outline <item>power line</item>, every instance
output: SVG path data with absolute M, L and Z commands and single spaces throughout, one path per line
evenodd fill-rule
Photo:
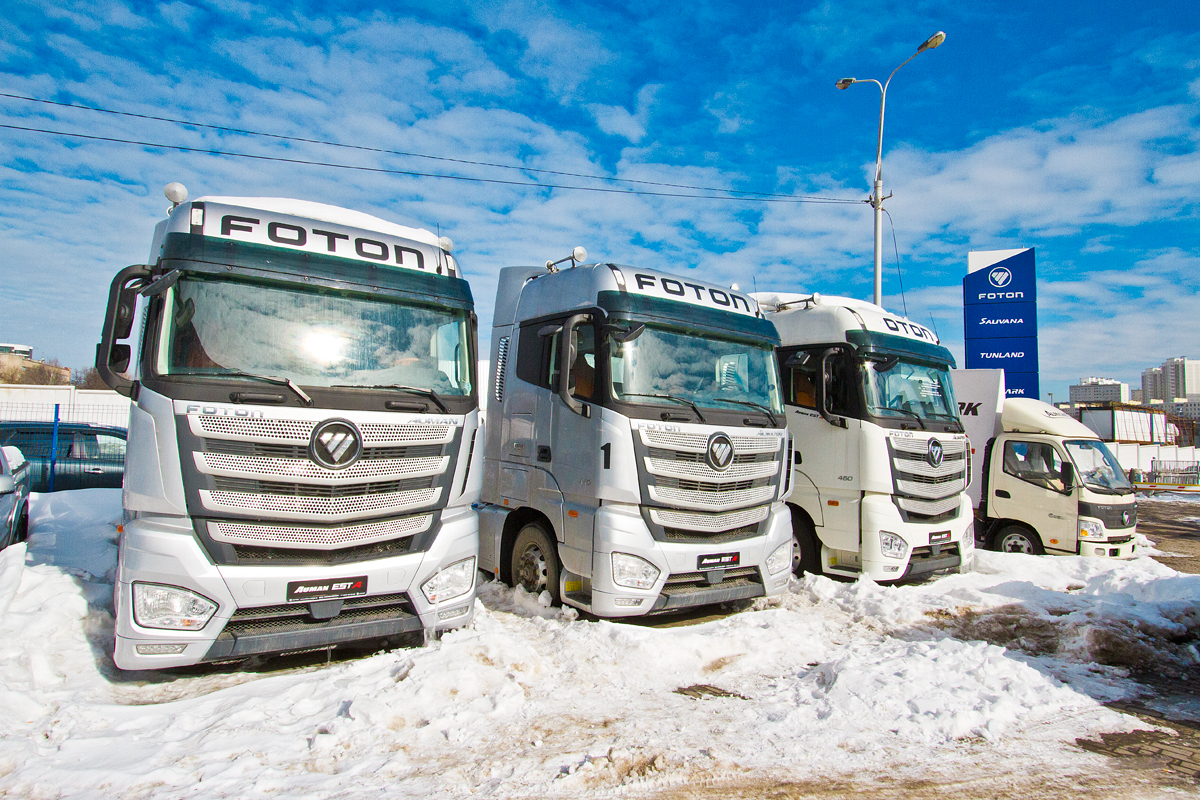
M 814 203 L 837 204 L 866 202 L 857 200 L 811 197 L 749 197 L 660 192 L 600 187 L 592 187 L 475 177 L 364 166 L 220 150 L 68 132 L 7 124 L 0 124 L 0 129 L 16 130 L 65 137 L 213 155 L 369 172 L 410 176 L 548 189 L 557 189 L 646 196 L 768 203 Z
M 794 195 L 660 182 L 577 173 L 433 155 L 342 143 L 312 138 L 290 136 L 197 122 L 189 120 L 131 112 L 32 97 L 0 91 L 0 97 L 4 97 L 55 106 L 168 123 L 232 133 L 384 154 L 426 159 L 478 166 L 585 179 L 711 192 L 718 192 L 793 200 L 808 199 L 828 202 L 834 199 L 815 195 Z M 858 200 L 840 199 L 841 202 L 859 203 Z

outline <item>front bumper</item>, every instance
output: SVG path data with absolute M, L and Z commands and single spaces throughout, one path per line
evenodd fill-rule
M 435 605 L 427 601 L 420 587 L 442 567 L 478 555 L 478 526 L 476 513 L 465 506 L 445 510 L 441 528 L 429 551 L 369 561 L 329 566 L 215 566 L 203 551 L 187 518 L 137 518 L 126 523 L 120 543 L 115 591 L 116 640 L 113 659 L 121 669 L 158 669 L 214 661 L 329 647 L 345 643 L 462 626 L 472 620 L 475 585 L 463 596 Z M 141 582 L 179 587 L 202 595 L 218 605 L 216 613 L 200 631 L 152 630 L 138 625 L 132 615 L 132 583 Z M 343 599 L 340 613 L 328 619 L 319 619 L 306 602 L 287 602 L 288 582 L 334 580 L 352 577 L 366 578 L 367 595 Z M 149 654 L 138 650 L 173 645 L 182 652 Z
M 604 505 L 596 515 L 592 569 L 590 612 L 600 617 L 621 617 L 670 612 L 736 600 L 778 595 L 785 591 L 790 575 L 791 558 L 785 559 L 786 567 L 776 574 L 769 573 L 766 560 L 775 549 L 792 541 L 790 512 L 784 503 L 773 503 L 765 525 L 765 534 L 744 540 L 711 544 L 660 542 L 653 538 L 636 506 Z M 660 570 L 660 574 L 653 588 L 642 590 L 616 585 L 613 580 L 612 555 L 615 551 L 644 558 Z M 700 570 L 698 559 L 702 556 L 737 553 L 737 566 L 721 570 Z
M 1117 541 L 1100 541 L 1080 540 L 1077 545 L 1079 555 L 1086 556 L 1122 559 L 1129 559 L 1134 557 L 1137 549 L 1135 528 L 1125 529 L 1126 530 L 1108 531 L 1109 537 Z
M 891 496 L 868 493 L 862 500 L 861 516 L 862 552 L 861 572 L 876 581 L 893 581 L 947 569 L 968 571 L 973 567 L 974 551 L 973 514 L 969 499 L 965 493 L 961 497 L 958 513 L 952 519 L 937 523 L 904 522 Z M 893 558 L 882 554 L 879 531 L 886 531 L 900 536 L 909 547 L 903 558 Z

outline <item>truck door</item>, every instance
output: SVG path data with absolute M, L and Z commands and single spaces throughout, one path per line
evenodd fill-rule
M 793 434 L 795 482 L 793 501 L 806 507 L 816 526 L 816 531 L 823 544 L 833 549 L 855 551 L 860 550 L 860 527 L 859 518 L 861 491 L 858 439 L 859 421 L 851 416 L 852 396 L 848 395 L 853 386 L 848 359 L 840 352 L 825 360 L 826 374 L 822 375 L 822 356 L 830 347 L 823 345 L 794 351 L 784 359 L 783 378 L 788 425 Z M 817 382 L 822 380 L 831 388 L 826 397 L 827 411 L 844 421 L 845 427 L 832 424 L 822 417 L 817 407 Z M 815 488 L 816 498 L 809 496 Z
M 989 471 L 991 481 L 988 516 L 999 519 L 1009 519 L 1023 522 L 1036 530 L 1044 548 L 1074 551 L 1074 530 L 1077 514 L 1077 502 L 1072 492 L 1067 490 L 1062 476 L 1064 457 L 1052 443 L 1013 437 L 993 446 L 993 462 Z

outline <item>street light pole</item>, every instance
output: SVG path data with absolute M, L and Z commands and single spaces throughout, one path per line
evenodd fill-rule
M 882 238 L 883 190 L 882 177 L 882 142 L 886 96 L 886 92 L 891 79 L 899 70 L 921 52 L 938 47 L 945 39 L 945 32 L 938 31 L 919 46 L 916 52 L 891 72 L 884 84 L 874 79 L 843 78 L 836 82 L 837 89 L 842 90 L 855 83 L 874 83 L 880 88 L 881 94 L 878 129 L 876 168 L 872 194 L 870 202 L 874 210 L 874 304 L 882 305 Z

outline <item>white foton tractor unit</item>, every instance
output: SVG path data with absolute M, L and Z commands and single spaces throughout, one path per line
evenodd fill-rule
M 970 454 L 949 375 L 954 360 L 932 331 L 871 303 L 848 298 L 792 294 L 758 294 L 760 304 L 781 335 L 782 345 L 778 350 L 789 429 L 794 438 L 792 508 L 796 542 L 795 570 L 849 577 L 867 575 L 877 581 L 893 581 L 946 569 L 968 571 L 974 559 L 972 509 L 966 493 L 970 472 Z
M 792 533 L 786 504 L 788 444 L 773 348 L 779 339 L 751 298 L 734 290 L 654 272 L 610 264 L 589 264 L 556 271 L 557 262 L 541 267 L 506 267 L 500 274 L 492 340 L 492 384 L 486 436 L 480 554 L 481 567 L 503 580 L 603 617 L 642 615 L 781 593 L 790 577 Z M 569 261 L 582 261 L 587 254 L 579 247 Z
M 462 625 L 471 619 L 475 584 L 479 474 L 470 464 L 478 422 L 473 301 L 445 239 L 348 210 L 291 199 L 205 197 L 188 202 L 182 185 L 167 186 L 175 206 L 156 228 L 149 265 L 128 266 L 113 281 L 96 367 L 110 387 L 132 398 L 123 493 L 124 515 L 114 593 L 116 629 L 115 664 L 124 669 L 151 669 L 337 646 Z

